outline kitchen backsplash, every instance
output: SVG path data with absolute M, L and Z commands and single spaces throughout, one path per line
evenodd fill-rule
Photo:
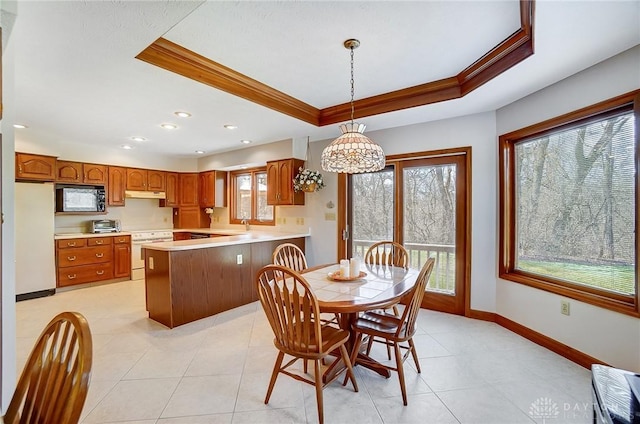
M 169 207 L 158 207 L 158 199 L 139 199 L 127 198 L 125 207 L 108 207 L 108 213 L 104 215 L 55 215 L 55 233 L 65 233 L 88 232 L 88 222 L 97 219 L 118 219 L 121 221 L 122 231 L 146 230 L 169 229 L 173 227 L 172 215 L 173 209 Z
M 252 225 L 251 228 L 255 230 L 259 230 L 285 232 L 294 232 L 307 231 L 309 227 L 309 221 L 299 212 L 304 212 L 305 209 L 299 206 L 276 206 L 276 226 L 268 226 Z M 211 228 L 218 229 L 232 228 L 235 229 L 243 229 L 244 225 L 232 224 L 229 223 L 229 208 L 214 208 L 214 213 L 210 215 L 211 219 Z

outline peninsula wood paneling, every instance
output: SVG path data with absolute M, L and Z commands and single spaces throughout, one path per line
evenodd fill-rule
M 254 285 L 255 273 L 263 266 L 271 263 L 272 251 L 279 243 L 292 242 L 304 249 L 304 238 L 273 241 L 169 252 L 145 249 L 145 259 L 147 264 L 153 263 L 153 269 L 146 269 L 146 294 L 149 317 L 171 328 L 200 319 L 256 301 L 258 297 Z M 242 255 L 242 264 L 237 264 L 237 255 Z

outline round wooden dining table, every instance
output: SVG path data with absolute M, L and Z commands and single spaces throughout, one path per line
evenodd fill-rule
M 420 270 L 399 267 L 362 264 L 360 270 L 366 274 L 362 277 L 352 281 L 335 280 L 330 276 L 340 269 L 338 264 L 317 266 L 306 270 L 303 274 L 317 298 L 321 313 L 334 313 L 339 315 L 339 326 L 351 333 L 348 349 L 352 349 L 355 342 L 355 333 L 351 327 L 360 312 L 388 308 L 399 303 L 402 298 L 409 293 L 414 286 Z M 389 370 L 383 367 L 376 360 L 359 351 L 355 364 L 368 368 L 386 377 L 390 376 Z M 340 369 L 327 372 L 328 380 Z M 331 367 L 335 368 L 340 361 L 334 361 Z

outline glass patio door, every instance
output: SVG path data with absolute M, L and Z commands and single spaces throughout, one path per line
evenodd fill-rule
M 411 268 L 420 269 L 429 258 L 435 258 L 435 266 L 428 283 L 422 307 L 457 314 L 465 314 L 465 285 L 467 268 L 466 239 L 467 217 L 466 154 L 436 157 L 395 161 L 381 172 L 350 175 L 347 192 L 347 251 L 349 255 L 363 257 L 369 246 L 380 240 L 393 240 L 403 245 L 408 250 Z

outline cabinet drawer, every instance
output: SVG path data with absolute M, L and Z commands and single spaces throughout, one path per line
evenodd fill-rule
M 114 245 L 115 244 L 129 244 L 131 241 L 131 237 L 129 236 L 115 236 L 113 237 L 112 237 Z
M 83 249 L 65 249 L 57 251 L 58 268 L 91 264 L 103 263 L 112 261 L 113 253 L 112 246 L 109 245 L 105 246 L 87 247 Z
M 87 246 L 111 245 L 112 241 L 112 237 L 97 237 L 95 238 L 88 238 L 87 241 Z
M 113 279 L 113 268 L 111 263 L 103 263 L 101 264 L 97 264 L 78 266 L 69 267 L 58 270 L 58 286 L 60 287 L 91 282 Z
M 78 238 L 76 239 L 66 239 L 58 240 L 56 241 L 58 249 L 85 247 L 87 242 L 87 239 L 83 238 Z

